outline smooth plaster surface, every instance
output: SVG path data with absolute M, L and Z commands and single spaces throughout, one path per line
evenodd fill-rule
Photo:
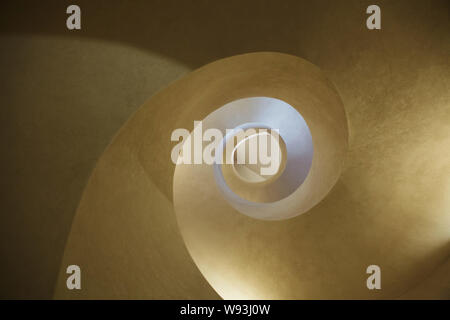
M 83 30 L 70 33 L 65 27 L 65 1 L 32 2 L 19 0 L 4 2 L 1 13 L 2 127 L 2 176 L 1 259 L 0 296 L 8 298 L 50 298 L 72 220 L 88 177 L 106 146 L 122 124 L 142 102 L 184 73 L 220 58 L 253 51 L 278 51 L 299 56 L 319 66 L 336 85 L 343 100 L 349 120 L 350 144 L 348 165 L 330 199 L 321 204 L 320 211 L 341 213 L 340 218 L 349 221 L 348 230 L 329 230 L 334 220 L 328 220 L 324 228 L 317 229 L 315 237 L 324 241 L 311 244 L 318 253 L 325 244 L 339 239 L 343 245 L 355 241 L 354 232 L 365 234 L 359 239 L 361 248 L 370 248 L 367 257 L 398 256 L 398 260 L 386 267 L 386 281 L 392 285 L 386 294 L 396 295 L 406 288 L 415 288 L 415 296 L 449 298 L 448 256 L 449 252 L 449 151 L 450 34 L 448 1 L 377 1 L 382 9 L 382 31 L 365 30 L 365 9 L 371 1 L 229 1 L 215 5 L 205 1 L 134 1 L 132 6 L 126 1 L 77 1 L 83 11 Z M 164 183 L 165 176 L 155 175 L 153 182 L 168 200 L 171 196 L 170 183 Z M 155 52 L 169 58 L 170 63 L 152 60 Z M 100 47 L 104 40 L 116 42 L 111 50 Z M 131 54 L 126 46 L 141 48 L 141 54 Z M 91 46 L 87 38 L 101 42 Z M 93 293 L 106 294 L 95 287 Z M 52 36 L 64 36 L 64 41 Z M 349 263 L 354 256 L 349 251 Z M 422 280 L 429 285 L 420 286 Z

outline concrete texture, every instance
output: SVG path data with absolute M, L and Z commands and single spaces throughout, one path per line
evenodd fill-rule
M 338 296 L 341 287 L 343 296 L 367 297 L 361 291 L 339 286 L 327 294 L 320 291 L 335 279 L 330 274 L 350 276 L 349 270 L 359 270 L 358 261 L 385 261 L 383 278 L 389 286 L 381 294 L 369 297 L 397 297 L 413 288 L 415 297 L 449 298 L 448 258 L 449 254 L 449 182 L 450 65 L 448 57 L 450 50 L 449 2 L 437 1 L 377 1 L 382 10 L 382 31 L 370 31 L 365 28 L 365 9 L 371 1 L 229 1 L 214 5 L 209 1 L 128 1 L 77 1 L 82 9 L 82 31 L 68 31 L 65 26 L 65 8 L 71 3 L 63 1 L 7 1 L 2 7 L 0 23 L 1 43 L 2 149 L 2 188 L 0 297 L 5 298 L 51 298 L 74 215 L 91 171 L 116 132 L 139 106 L 157 91 L 186 72 L 223 57 L 255 51 L 277 51 L 302 57 L 319 66 L 338 88 L 349 120 L 350 146 L 343 175 L 329 197 L 304 218 L 302 229 L 294 230 L 316 240 L 303 244 L 316 255 L 309 257 L 313 265 L 323 258 L 320 253 L 338 244 L 343 248 L 359 246 L 359 250 L 339 250 L 327 257 L 331 261 L 317 270 L 321 285 L 313 286 L 314 278 L 308 281 L 309 295 L 315 297 Z M 174 244 L 172 250 L 180 253 L 182 263 L 192 277 L 184 284 L 195 293 L 216 298 L 208 286 L 203 284 L 180 247 Z M 151 181 L 138 183 L 151 191 L 154 186 L 171 203 L 170 177 L 155 173 Z M 185 292 L 174 285 L 163 290 L 168 296 Z M 119 296 L 133 289 L 119 287 L 110 296 Z M 339 221 L 348 222 L 344 230 L 331 228 Z M 109 294 L 99 287 L 90 292 L 94 296 Z M 143 297 L 156 296 L 155 291 L 139 291 Z M 312 223 L 319 215 L 327 222 L 322 225 Z M 156 275 L 160 267 L 154 266 L 148 279 Z M 345 252 L 346 266 L 339 262 Z M 161 118 L 165 111 L 154 110 Z M 166 208 L 161 197 L 161 211 Z

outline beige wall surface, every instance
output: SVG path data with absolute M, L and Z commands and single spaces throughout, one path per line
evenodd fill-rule
M 83 190 L 95 164 L 110 140 L 131 114 L 151 95 L 174 79 L 188 72 L 189 68 L 170 59 L 131 47 L 113 43 L 80 38 L 66 38 L 51 36 L 11 36 L 1 36 L 0 62 L 2 73 L 1 143 L 4 150 L 1 157 L 2 173 L 0 240 L 1 261 L 0 296 L 6 298 L 51 298 L 68 233 Z
M 304 244 L 304 252 L 315 252 L 309 258 L 318 263 L 323 257 L 320 252 L 335 245 L 359 245 L 360 249 L 347 252 L 348 261 L 368 261 L 370 257 L 386 262 L 385 280 L 391 287 L 384 290 L 383 297 L 397 297 L 412 289 L 405 297 L 428 297 L 449 298 L 450 192 L 450 25 L 448 1 L 376 1 L 382 9 L 382 31 L 370 31 L 365 28 L 366 10 L 371 1 L 230 1 L 213 4 L 209 1 L 122 1 L 77 1 L 82 10 L 82 31 L 68 31 L 65 25 L 67 1 L 7 1 L 2 6 L 0 21 L 1 119 L 2 173 L 0 228 L 0 298 L 52 298 L 73 220 L 85 188 L 98 188 L 113 195 L 119 175 L 108 180 L 96 180 L 100 167 L 122 162 L 124 150 L 108 160 L 101 156 L 120 128 L 147 99 L 190 71 L 221 58 L 256 51 L 283 52 L 303 58 L 317 65 L 337 87 L 346 109 L 350 135 L 346 166 L 338 183 L 328 197 L 299 222 L 309 241 Z M 122 221 L 124 230 L 135 231 L 134 241 L 145 238 L 156 243 L 165 240 L 167 247 L 160 243 L 161 251 L 147 250 L 142 267 L 136 253 L 120 238 L 109 238 L 116 225 L 89 226 L 89 220 L 79 224 L 71 233 L 98 233 L 96 248 L 102 248 L 102 241 L 117 249 L 116 253 L 92 251 L 100 260 L 144 274 L 145 265 L 148 273 L 124 283 L 100 283 L 85 294 L 89 297 L 218 297 L 199 272 L 183 246 L 172 209 L 172 177 L 156 172 L 150 178 L 140 162 L 130 157 L 128 163 L 136 190 L 128 190 L 136 200 L 122 203 L 123 209 L 130 212 L 129 219 Z M 132 213 L 146 195 L 140 193 L 152 194 L 159 206 L 156 212 L 167 212 L 168 220 L 158 221 L 158 216 L 143 217 Z M 334 281 L 329 272 L 346 276 L 349 269 L 336 262 L 337 270 L 329 263 L 316 271 L 323 282 Z M 172 237 L 145 237 L 147 230 L 133 226 L 161 222 Z M 147 122 L 174 116 L 161 106 Z M 177 117 L 191 123 L 190 115 L 180 111 Z M 189 276 L 180 284 L 173 281 L 184 272 Z M 345 225 L 345 229 L 332 229 L 336 220 Z M 167 274 L 161 271 L 165 262 L 170 263 Z M 151 286 L 152 282 L 167 283 L 166 287 Z M 108 208 L 101 202 L 94 213 Z M 343 250 L 328 257 L 333 262 Z M 328 297 L 321 292 L 313 292 L 314 297 Z M 166 133 L 155 126 L 154 135 Z M 136 285 L 143 281 L 150 283 L 147 288 Z M 348 296 L 354 297 L 357 292 L 344 290 Z M 102 270 L 87 271 L 87 277 Z M 80 241 L 79 248 L 90 248 Z M 320 219 L 328 223 L 312 223 Z M 353 259 L 356 251 L 360 259 Z

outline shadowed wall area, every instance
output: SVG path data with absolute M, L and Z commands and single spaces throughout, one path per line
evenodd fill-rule
M 303 219 L 301 230 L 318 241 L 305 243 L 303 249 L 318 253 L 310 259 L 319 259 L 322 246 L 319 240 L 331 244 L 339 241 L 343 246 L 359 238 L 361 261 L 374 257 L 397 256 L 383 274 L 392 286 L 385 294 L 389 297 L 399 296 L 414 288 L 406 297 L 450 297 L 448 268 L 450 215 L 450 127 L 450 30 L 448 1 L 376 1 L 382 9 L 382 31 L 368 31 L 365 26 L 365 10 L 372 1 L 229 1 L 225 2 L 191 1 L 76 1 L 82 11 L 82 31 L 68 31 L 65 25 L 67 1 L 8 1 L 2 5 L 0 23 L 1 117 L 2 173 L 0 231 L 0 298 L 52 298 L 73 219 L 89 177 L 105 149 L 125 122 L 146 100 L 173 81 L 193 70 L 221 58 L 256 51 L 277 51 L 301 57 L 317 65 L 336 86 L 346 110 L 350 137 L 346 165 L 341 178 L 329 197 Z M 178 271 L 187 270 L 187 280 L 176 296 L 218 298 L 205 281 L 182 245 L 171 244 L 167 250 L 178 253 Z M 155 171 L 148 182 L 135 175 L 136 184 L 155 194 L 161 206 L 159 213 L 172 207 L 172 180 L 162 172 Z M 173 297 L 175 285 L 168 275 L 158 297 L 152 290 L 135 292 L 140 298 Z M 133 288 L 124 286 L 107 293 L 108 284 L 94 289 L 93 296 L 128 297 Z M 318 226 L 310 221 L 319 215 L 348 222 L 348 230 L 333 230 L 333 223 Z M 160 108 L 158 117 L 149 115 L 148 121 L 172 117 L 171 110 Z M 161 135 L 161 142 L 170 147 L 169 136 Z M 318 271 L 323 277 L 331 268 L 331 264 Z M 336 260 L 336 273 L 346 274 Z M 151 269 L 157 274 L 162 266 L 155 264 Z M 116 257 L 106 256 L 113 268 Z M 357 261 L 349 250 L 348 261 Z M 175 225 L 167 224 L 167 230 L 177 230 Z M 164 123 L 155 125 L 155 135 Z M 372 249 L 363 254 L 364 245 Z M 188 123 L 195 120 L 184 114 Z M 122 244 L 125 252 L 133 250 Z M 163 261 L 156 256 L 149 261 Z

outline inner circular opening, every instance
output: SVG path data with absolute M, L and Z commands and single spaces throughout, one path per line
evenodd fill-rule
M 282 217 L 292 214 L 291 207 L 287 206 L 285 212 L 274 209 L 281 203 L 291 203 L 292 196 L 298 191 L 308 175 L 312 164 L 313 154 L 313 145 L 311 133 L 306 122 L 297 110 L 282 100 L 266 97 L 251 97 L 233 101 L 211 113 L 206 119 L 207 123 L 204 127 L 213 128 L 219 127 L 227 132 L 221 141 L 221 145 L 217 150 L 213 170 L 215 181 L 222 195 L 233 208 L 246 215 L 260 219 L 285 219 Z M 254 140 L 258 141 L 261 136 L 267 136 L 263 133 L 253 137 L 251 136 L 256 133 L 260 133 L 258 129 L 266 129 L 270 134 L 279 133 L 279 147 L 274 149 L 279 151 L 279 163 L 275 162 L 272 166 L 258 157 L 256 163 L 240 163 L 236 154 L 240 147 L 250 150 L 249 146 Z M 273 159 L 268 145 L 266 155 Z M 243 139 L 241 146 L 237 144 Z M 267 171 L 257 171 L 263 168 Z
M 284 141 L 276 131 L 261 128 L 255 129 L 255 133 L 244 137 L 242 140 L 236 142 L 231 156 L 232 160 L 232 166 L 234 174 L 243 181 L 254 184 L 266 183 L 277 178 L 284 170 L 287 157 L 286 147 Z

